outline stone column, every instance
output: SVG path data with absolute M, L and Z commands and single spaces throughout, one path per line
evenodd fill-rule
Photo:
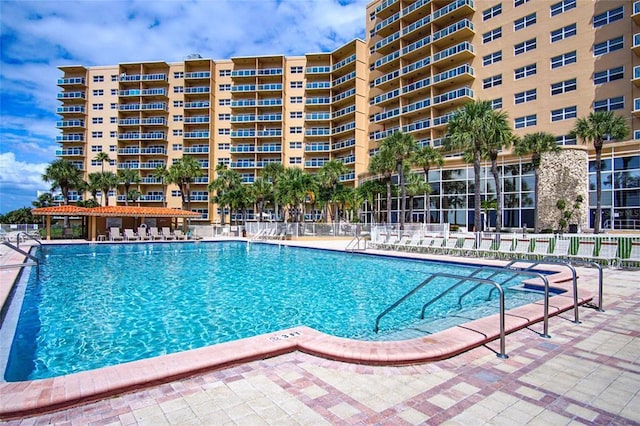
M 583 199 L 579 209 L 574 212 L 568 223 L 578 225 L 579 229 L 586 230 L 588 215 L 588 152 L 586 146 L 573 146 L 564 148 L 558 153 L 546 153 L 542 155 L 539 173 L 539 196 L 537 213 L 540 229 L 559 229 L 559 222 L 563 214 L 556 206 L 558 200 L 564 199 L 568 209 L 572 209 L 577 196 L 581 195 Z

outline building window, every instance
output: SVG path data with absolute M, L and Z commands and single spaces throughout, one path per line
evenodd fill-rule
M 303 86 L 303 82 L 301 81 L 291 81 L 290 84 L 290 88 L 295 89 L 304 87 Z
M 174 72 L 173 74 L 173 78 L 176 79 L 180 79 L 184 78 L 184 72 Z
M 292 149 L 301 149 L 302 147 L 302 142 L 290 142 L 289 144 L 289 148 Z
M 515 80 L 516 80 L 528 77 L 536 74 L 537 72 L 537 68 L 536 64 L 531 64 L 520 68 L 515 69 L 514 72 L 514 76 Z
M 634 140 L 640 140 L 640 130 L 635 130 L 634 133 Z
M 528 2 L 530 0 L 514 0 L 514 7 L 518 7 Z
M 294 74 L 302 74 L 303 72 L 303 67 L 301 66 L 292 66 L 291 69 L 291 73 Z
M 550 13 L 552 17 L 565 12 L 574 8 L 576 8 L 576 0 L 563 0 L 550 6 Z
M 223 70 L 219 70 L 219 76 L 222 77 L 228 77 L 232 75 L 232 71 L 227 69 Z
M 118 108 L 118 104 L 116 103 L 111 103 L 110 105 L 110 109 L 113 110 L 117 110 Z
M 219 86 L 219 90 L 224 92 L 225 91 L 231 91 L 231 84 L 220 84 Z
M 556 137 L 556 143 L 559 145 L 577 145 L 577 141 L 576 137 L 572 137 L 569 135 L 564 135 Z
M 183 93 L 184 91 L 184 87 L 182 86 L 174 86 L 173 91 L 173 93 Z
M 515 118 L 514 122 L 514 126 L 516 129 L 534 126 L 537 124 L 537 114 L 532 114 L 534 115 L 530 115 L 522 117 Z
M 483 21 L 490 19 L 499 15 L 502 13 L 502 4 L 500 3 L 490 8 L 483 11 Z
M 624 78 L 624 67 L 619 67 L 613 68 L 603 71 L 594 73 L 593 78 L 594 84 L 602 84 L 617 80 Z
M 99 131 L 93 131 L 91 135 L 92 138 L 102 138 L 103 136 L 103 132 Z
M 231 99 L 219 99 L 218 102 L 219 106 L 230 106 L 231 104 Z
M 183 134 L 183 130 L 181 129 L 174 129 L 172 132 L 173 136 L 182 136 Z
M 102 146 L 100 145 L 91 145 L 91 152 L 102 152 L 103 150 Z
M 537 45 L 536 37 L 532 39 L 528 40 L 521 43 L 516 44 L 514 47 L 514 55 L 519 55 L 528 52 L 528 51 L 536 49 Z
M 118 95 L 118 90 L 116 89 L 112 89 L 111 88 L 110 93 L 112 96 Z
M 183 120 L 183 115 L 173 115 L 172 118 L 174 122 L 182 122 Z
M 493 109 L 497 109 L 502 108 L 503 104 L 502 98 L 497 98 L 490 101 L 491 103 L 491 108 Z
M 302 164 L 302 157 L 290 157 L 289 160 L 289 164 Z
M 518 31 L 528 27 L 536 23 L 536 12 L 521 18 L 514 21 L 514 31 Z
M 218 159 L 218 164 L 229 165 L 230 163 L 230 159 L 228 158 L 223 157 Z
M 290 102 L 293 104 L 302 104 L 302 97 L 300 96 L 290 97 Z
M 537 99 L 537 89 L 532 89 L 530 90 L 529 90 L 517 93 L 514 96 L 514 103 L 517 104 L 533 101 Z
M 551 121 L 553 122 L 558 121 L 565 120 L 577 117 L 577 106 L 571 106 L 563 108 L 554 110 L 551 111 Z
M 117 132 L 115 131 L 110 131 L 110 138 L 116 138 L 117 136 Z
M 575 23 L 569 25 L 559 29 L 551 31 L 551 43 L 557 42 L 569 37 L 575 36 L 577 33 L 577 27 Z
M 184 102 L 181 100 L 177 100 L 179 101 L 173 101 L 173 107 L 180 108 L 184 106 Z
M 568 65 L 577 61 L 577 54 L 576 50 L 571 52 L 568 52 L 561 55 L 555 56 L 551 58 L 551 68 L 553 69 L 561 67 Z
M 117 82 L 118 80 L 118 76 L 117 74 L 113 74 L 112 76 L 111 74 L 111 81 L 113 82 Z
M 220 113 L 222 114 L 218 114 L 218 120 L 225 121 L 229 121 L 231 116 L 229 113 Z
M 302 118 L 302 112 L 300 111 L 293 111 L 295 112 L 290 112 L 290 118 L 294 119 L 298 118 Z
M 219 143 L 218 145 L 218 149 L 221 150 L 230 150 L 230 144 L 228 143 Z
M 624 40 L 623 36 L 620 36 L 600 43 L 594 44 L 593 48 L 593 52 L 594 56 L 602 55 L 605 54 L 622 49 L 623 49 L 624 45 Z
M 551 95 L 556 95 L 568 92 L 577 90 L 577 81 L 574 77 L 573 79 L 566 80 L 561 82 L 551 84 Z
M 181 151 L 183 149 L 183 145 L 181 144 L 172 144 L 172 150 L 175 151 Z
M 624 109 L 624 96 L 619 97 L 611 98 L 594 102 L 594 111 L 611 111 L 620 109 Z
M 96 103 L 92 104 L 92 109 L 95 110 L 102 110 L 104 109 L 104 105 L 101 103 Z
M 485 89 L 500 85 L 502 84 L 502 74 L 501 74 L 490 77 L 489 77 L 483 80 L 483 89 Z
M 96 117 L 92 118 L 92 124 L 103 124 L 103 118 L 101 117 Z
M 104 94 L 104 90 L 102 89 L 94 89 L 92 92 L 93 96 L 103 96 Z
M 301 134 L 302 132 L 302 127 L 297 126 L 293 126 L 289 128 L 289 133 L 292 134 Z
M 502 51 L 498 51 L 487 55 L 483 57 L 483 66 L 487 66 L 493 64 L 502 60 Z
M 230 135 L 230 129 L 228 128 L 219 128 L 218 131 L 218 135 Z
M 110 117 L 110 123 L 113 124 L 117 124 L 117 117 Z
M 483 34 L 482 39 L 483 39 L 483 43 L 488 43 L 501 37 L 502 35 L 502 31 L 501 27 L 499 27 Z
M 605 25 L 619 20 L 624 17 L 624 7 L 620 6 L 619 8 L 611 9 L 601 14 L 597 15 L 593 17 L 593 27 L 597 28 Z
M 104 75 L 95 75 L 97 76 L 93 76 L 93 81 L 94 83 L 99 82 L 104 82 Z
M 116 152 L 117 150 L 117 145 L 110 145 L 109 147 L 109 151 L 112 152 Z

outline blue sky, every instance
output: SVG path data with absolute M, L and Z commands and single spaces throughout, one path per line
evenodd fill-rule
M 125 62 L 163 60 L 170 62 L 183 60 L 190 53 L 199 53 L 203 58 L 224 59 L 229 57 L 274 54 L 295 55 L 333 50 L 356 37 L 364 39 L 365 9 L 368 0 L 279 0 L 135 1 L 51 1 L 47 0 L 19 1 L 0 0 L 0 213 L 31 205 L 39 190 L 49 190 L 49 185 L 42 182 L 41 175 L 48 163 L 55 159 L 55 138 L 59 133 L 55 126 L 58 117 L 54 112 L 58 105 L 56 80 L 61 76 L 58 66 L 76 64 L 88 66 L 117 64 Z

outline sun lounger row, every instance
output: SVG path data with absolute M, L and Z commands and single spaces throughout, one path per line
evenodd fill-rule
M 124 229 L 124 233 L 120 233 L 120 229 L 116 227 L 111 227 L 109 231 L 109 239 L 112 241 L 131 241 L 154 240 L 185 240 L 191 238 L 181 230 L 177 229 L 173 231 L 168 227 L 163 227 L 159 231 L 157 227 L 148 227 L 148 231 L 146 227 L 139 227 L 137 233 L 132 229 Z

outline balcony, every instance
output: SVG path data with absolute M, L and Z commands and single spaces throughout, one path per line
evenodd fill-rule
M 209 79 L 210 79 L 212 74 L 208 71 L 199 71 L 197 72 L 186 72 L 185 75 L 185 80 Z
M 355 112 L 355 105 L 350 105 L 348 106 L 343 108 L 339 110 L 335 111 L 331 114 L 332 118 L 337 118 L 345 116 L 354 112 Z
M 140 94 L 144 97 L 167 97 L 167 90 L 164 88 L 156 88 L 152 89 L 143 89 Z
M 400 12 L 396 12 L 396 13 L 381 21 L 374 27 L 373 31 L 375 35 L 379 35 L 383 37 L 387 36 L 398 30 L 399 24 L 391 25 L 397 22 L 400 18 Z
M 266 107 L 281 106 L 282 104 L 282 98 L 268 98 L 264 99 L 259 99 L 257 103 L 258 108 L 259 107 Z
M 255 77 L 257 74 L 255 69 L 245 69 L 241 70 L 233 70 L 231 74 L 232 78 L 238 78 Z
M 76 156 L 80 157 L 84 156 L 84 150 L 81 148 L 70 148 L 66 149 L 57 149 L 55 155 L 58 157 L 63 157 Z
M 431 106 L 431 100 L 428 98 L 424 99 L 402 107 L 402 114 L 406 116 L 422 113 L 423 111 Z
M 167 150 L 165 147 L 159 146 L 155 146 L 157 147 L 149 147 L 140 149 L 140 154 L 145 155 L 167 155 Z
M 305 105 L 310 105 L 308 106 L 315 105 L 330 105 L 331 103 L 331 98 L 327 97 L 314 97 L 312 98 L 306 98 L 305 103 Z
M 332 144 L 331 149 L 334 150 L 339 150 L 352 147 L 356 145 L 356 142 L 354 138 L 350 138 L 348 139 L 339 141 Z
M 64 134 L 62 135 L 56 136 L 56 142 L 81 142 L 85 141 L 84 134 Z
M 634 34 L 633 38 L 633 42 L 632 51 L 638 56 L 640 56 L 640 33 L 636 33 L 638 34 Z
M 230 152 L 233 153 L 253 153 L 257 150 L 256 149 L 255 145 L 248 145 L 244 144 L 246 145 L 238 145 L 230 147 Z
M 373 115 L 370 116 L 369 121 L 372 123 L 376 123 L 388 120 L 389 119 L 396 117 L 400 114 L 400 108 L 393 108 L 393 109 L 386 111 Z
M 57 98 L 58 100 L 67 101 L 84 101 L 85 99 L 85 92 L 83 91 L 75 91 L 71 92 L 61 92 L 57 94 Z
M 248 100 L 236 100 L 231 102 L 231 108 L 252 108 L 256 106 L 257 104 L 255 100 L 251 99 L 246 99 Z
M 230 136 L 233 138 L 255 138 L 256 134 L 255 130 L 251 129 L 245 129 L 241 130 L 232 130 Z
M 634 2 L 633 7 L 632 18 L 634 22 L 638 25 L 640 25 L 640 0 Z
M 374 63 L 372 68 L 375 70 L 375 69 L 379 69 L 383 71 L 388 68 L 391 68 L 393 63 L 400 57 L 400 51 L 396 51 L 379 59 Z
M 282 145 L 280 144 L 264 144 L 266 145 L 258 146 L 257 148 L 257 152 L 260 153 L 281 153 L 282 151 Z
M 400 75 L 400 71 L 396 70 L 377 78 L 369 84 L 371 88 L 376 87 L 382 87 L 385 83 L 396 80 L 399 76 Z
M 457 84 L 469 81 L 474 79 L 474 71 L 472 67 L 466 64 L 460 66 L 446 71 L 438 74 L 433 77 L 433 86 L 436 87 L 446 84 Z
M 355 157 L 355 155 L 349 155 L 349 156 L 337 158 L 337 160 L 341 162 L 346 165 L 350 164 L 354 164 L 356 160 Z
M 404 77 L 409 77 L 413 74 L 428 67 L 431 63 L 431 57 L 426 57 L 410 64 L 402 68 L 401 72 Z
M 209 197 L 208 198 L 208 194 L 195 194 L 197 195 L 191 194 L 189 198 L 190 198 L 190 201 L 208 201 Z
M 331 67 L 329 66 L 315 66 L 311 67 L 307 67 L 305 71 L 306 74 L 326 74 L 331 72 Z
M 345 83 L 355 79 L 356 77 L 356 73 L 357 72 L 353 71 L 341 77 L 334 80 L 331 84 L 334 88 L 336 88 Z
M 339 179 L 341 182 L 354 181 L 355 179 L 355 172 L 351 172 L 344 175 L 341 175 Z
M 635 117 L 640 117 L 640 98 L 636 98 L 635 97 L 633 106 L 634 105 L 632 113 Z
M 210 108 L 210 102 L 208 101 L 196 101 L 194 102 L 185 102 L 184 104 L 184 108 L 187 109 L 206 109 Z
M 188 147 L 184 147 L 183 149 L 183 153 L 188 154 L 208 154 L 209 152 L 209 146 L 207 145 L 196 145 L 198 146 Z
M 145 133 L 131 132 L 127 132 L 118 134 L 118 140 L 166 140 L 166 134 L 163 132 L 149 132 Z
M 305 114 L 305 121 L 323 121 L 330 120 L 332 115 L 328 112 L 318 112 L 316 113 L 309 113 Z
M 242 161 L 230 162 L 230 168 L 233 169 L 240 169 L 255 168 L 257 162 L 253 161 L 246 160 Z
M 331 67 L 334 72 L 347 65 L 355 61 L 356 59 L 356 55 L 354 54 L 338 62 Z
M 426 92 L 431 84 L 431 79 L 428 77 L 410 84 L 402 88 L 402 94 L 412 93 L 414 95 L 420 94 L 422 92 Z
M 400 37 L 400 31 L 396 31 L 396 32 L 385 38 L 377 42 L 370 50 L 370 54 L 377 52 L 384 54 L 388 53 L 393 50 L 397 50 L 397 43 L 395 43 Z
M 320 81 L 318 82 L 309 82 L 305 85 L 306 90 L 322 90 L 331 89 L 332 86 L 330 81 Z
M 386 130 L 370 132 L 369 135 L 370 140 L 379 141 L 377 140 L 382 140 L 396 132 L 400 130 L 400 128 L 396 126 L 397 127 L 393 127 Z
M 159 110 L 166 111 L 166 103 L 158 102 L 160 103 L 132 104 L 120 104 L 118 108 L 120 112 L 121 111 L 129 111 L 152 110 Z
M 122 119 L 118 120 L 118 125 L 121 126 L 125 127 L 126 126 L 139 126 L 141 120 L 137 118 L 130 118 L 126 119 Z
M 282 91 L 282 84 L 278 83 L 273 83 L 269 84 L 261 84 L 257 85 L 257 90 L 260 91 Z
M 458 0 L 436 11 L 432 15 L 432 21 L 437 22 L 442 19 L 444 21 L 446 20 L 451 21 L 459 19 L 463 16 L 469 15 L 473 13 L 475 6 L 473 0 Z
M 388 16 L 392 13 L 393 13 L 397 12 L 398 7 L 392 8 L 394 4 L 398 3 L 399 0 L 385 0 L 385 1 L 380 4 L 380 5 L 376 7 L 375 13 L 376 17 L 383 18 L 387 17 Z
M 640 65 L 634 67 L 633 70 L 632 82 L 638 87 L 640 88 Z
M 430 3 L 431 3 L 431 0 L 419 0 L 409 6 L 405 7 L 402 11 L 402 17 L 405 18 L 409 17 L 410 15 L 419 10 Z M 425 9 L 424 12 L 427 13 L 429 9 Z
M 157 195 L 143 194 L 139 196 L 138 201 L 143 202 L 160 202 L 164 201 L 164 196 L 162 195 Z
M 241 115 L 235 115 L 231 116 L 231 120 L 229 120 L 233 123 L 246 123 L 255 122 L 257 117 L 253 114 L 243 114 Z
M 402 132 L 406 133 L 417 132 L 415 131 L 426 130 L 430 128 L 431 119 L 424 119 L 419 121 L 402 126 Z
M 370 99 L 370 105 L 376 105 L 383 104 L 393 99 L 397 98 L 400 94 L 400 89 L 394 89 L 394 90 L 387 92 Z
M 201 116 L 196 116 L 184 117 L 184 123 L 187 124 L 200 124 L 205 123 L 205 124 L 210 122 L 210 117 L 207 115 L 203 115 Z
M 305 136 L 330 136 L 331 134 L 331 129 L 329 128 L 313 128 L 309 129 L 305 129 Z
M 151 176 L 149 176 L 141 178 L 140 183 L 145 184 L 162 184 L 163 182 L 164 181 L 160 178 L 155 177 Z
M 193 183 L 201 184 L 205 184 L 209 183 L 209 177 L 205 175 L 206 176 L 203 176 L 197 177 L 193 179 Z
M 61 121 L 57 121 L 56 123 L 56 127 L 60 128 L 64 128 L 68 129 L 73 128 L 84 128 L 85 124 L 84 120 L 63 120 Z
M 208 131 L 193 131 L 191 132 L 184 132 L 183 137 L 185 139 L 209 139 L 210 132 Z
M 187 94 L 209 94 L 210 92 L 210 86 L 198 86 L 194 87 L 185 87 L 184 89 L 184 93 Z
M 355 122 L 351 122 L 340 126 L 334 127 L 332 130 L 332 135 L 337 135 L 344 132 L 351 130 L 355 128 Z
M 68 115 L 79 114 L 85 114 L 85 107 L 80 105 L 68 105 L 64 106 L 61 106 L 56 109 L 57 114 L 65 115 L 70 114 Z
M 309 160 L 304 163 L 305 168 L 320 168 L 324 166 L 328 161 L 329 163 L 329 158 L 324 158 L 320 159 L 313 159 Z
M 432 127 L 437 127 L 446 125 L 453 116 L 453 113 L 448 113 L 438 117 L 433 118 Z
M 235 85 L 231 87 L 231 91 L 232 93 L 251 92 L 255 92 L 256 90 L 256 85 L 254 84 L 246 84 L 242 85 Z
M 263 168 L 268 165 L 273 163 L 277 164 L 281 164 L 281 160 L 279 159 L 264 159 L 266 160 L 259 161 L 256 163 L 256 167 L 259 168 Z
M 142 81 L 151 82 L 164 82 L 168 81 L 167 76 L 166 74 L 162 73 L 155 73 L 151 74 L 143 74 L 142 77 Z
M 443 60 L 448 59 L 448 64 L 452 64 L 460 62 L 467 61 L 471 59 L 475 56 L 474 51 L 473 45 L 466 41 L 445 49 L 439 52 L 435 53 L 432 57 L 432 62 L 434 65 Z
M 280 129 L 266 129 L 257 132 L 257 136 L 260 137 L 278 137 L 282 136 L 282 130 Z
M 60 78 L 56 81 L 58 86 L 67 87 L 81 87 L 86 86 L 86 81 L 84 77 L 75 77 L 71 78 Z
M 470 101 L 473 100 L 474 94 L 470 88 L 464 87 L 442 94 L 433 97 L 433 106 L 440 106 L 444 103 L 447 103 L 446 107 L 461 105 Z
M 334 104 L 342 101 L 350 97 L 354 96 L 356 92 L 355 88 L 353 88 L 343 92 L 332 97 L 332 101 Z
M 144 126 L 155 126 L 159 125 L 162 126 L 166 126 L 167 122 L 165 118 L 163 117 L 146 117 L 141 120 L 141 124 Z
M 262 114 L 257 117 L 259 123 L 260 122 L 277 122 L 282 121 L 282 114 Z
M 461 41 L 474 35 L 474 28 L 473 24 L 470 20 L 466 18 L 432 34 L 432 43 L 437 46 Z
M 140 151 L 139 147 L 126 147 L 124 148 L 119 148 L 117 151 L 118 155 L 139 155 Z
M 332 149 L 328 143 L 312 143 L 310 144 L 305 144 L 304 151 L 307 152 L 328 152 Z
M 419 40 L 404 47 L 401 52 L 402 55 L 405 60 L 410 60 L 413 58 L 421 58 L 428 55 L 428 49 L 430 46 L 431 40 L 431 36 L 427 36 Z

